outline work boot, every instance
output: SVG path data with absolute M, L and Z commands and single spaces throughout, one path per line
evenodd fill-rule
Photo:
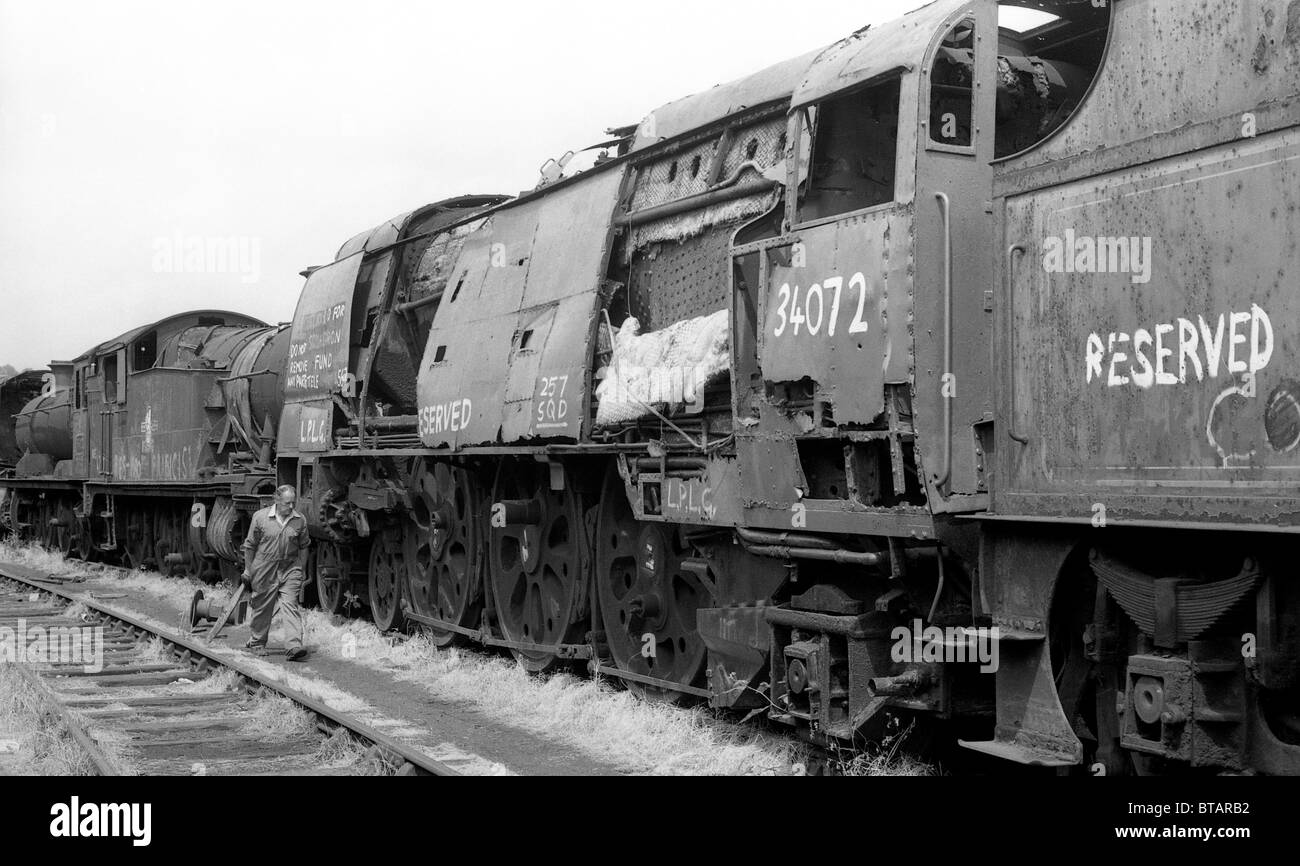
M 287 661 L 294 662 L 299 662 L 305 660 L 308 655 L 308 651 L 304 648 L 301 647 L 287 651 L 286 656 Z

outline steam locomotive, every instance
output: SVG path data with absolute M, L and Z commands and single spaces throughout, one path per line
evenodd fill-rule
M 1300 588 L 1287 575 L 1300 531 L 1300 388 L 1287 360 L 1299 350 L 1300 1 L 1230 0 L 1203 7 L 1171 0 L 939 1 L 743 80 L 668 104 L 589 151 L 547 163 L 534 191 L 449 199 L 400 216 L 344 244 L 332 263 L 309 270 L 292 325 L 276 329 L 231 313 L 194 313 L 151 324 L 60 365 L 17 418 L 16 467 L 3 482 L 6 526 L 70 552 L 216 577 L 236 567 L 236 542 L 249 514 L 278 483 L 296 484 L 315 537 L 310 584 L 322 609 L 366 608 L 381 629 L 425 628 L 437 643 L 501 646 L 533 672 L 582 662 L 646 697 L 753 711 L 824 744 L 878 736 L 892 716 L 962 722 L 969 749 L 1019 764 L 1098 774 L 1198 771 L 1300 772 Z

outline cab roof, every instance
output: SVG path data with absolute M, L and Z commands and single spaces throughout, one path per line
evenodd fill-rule
M 664 105 L 649 114 L 637 129 L 632 146 L 633 152 L 709 127 L 747 109 L 780 102 L 793 109 L 816 103 L 834 94 L 900 69 L 909 70 L 919 68 L 930 45 L 947 23 L 970 5 L 970 0 L 938 0 L 883 24 L 866 27 L 832 45 L 769 67 L 752 75 Z
M 243 314 L 228 311 L 214 310 L 199 310 L 176 314 L 133 329 L 113 339 L 100 344 L 81 355 L 75 360 L 82 361 L 125 347 L 149 332 L 163 328 L 172 323 L 188 318 L 220 319 L 222 325 L 238 327 L 269 327 L 265 322 Z

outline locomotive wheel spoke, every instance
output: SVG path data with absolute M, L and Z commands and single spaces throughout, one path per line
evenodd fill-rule
M 688 687 L 701 680 L 707 652 L 696 626 L 696 610 L 712 605 L 714 601 L 697 576 L 682 567 L 694 551 L 680 541 L 676 526 L 636 522 L 620 478 L 612 468 L 606 480 L 597 532 L 596 575 L 597 599 L 608 647 L 618 669 Z M 683 693 L 627 681 L 628 688 L 648 699 L 679 700 Z
M 580 498 L 569 484 L 564 491 L 551 491 L 546 467 L 510 460 L 499 467 L 493 498 L 493 510 L 503 510 L 503 503 L 510 503 L 516 519 L 505 526 L 492 526 L 489 537 L 490 559 L 490 580 L 499 627 L 507 640 L 553 648 L 582 639 L 585 615 L 581 609 L 583 546 L 585 542 Z M 554 664 L 558 656 L 552 652 L 514 649 L 514 655 L 530 672 L 542 671 Z
M 77 548 L 77 538 L 79 523 L 74 514 L 72 508 L 65 503 L 58 506 L 57 516 L 60 523 L 56 531 L 57 546 L 60 553 L 66 557 L 72 555 Z
M 472 475 L 461 468 L 420 459 L 411 474 L 414 504 L 409 516 L 412 525 L 406 535 L 406 555 L 409 601 L 415 613 L 468 628 L 477 628 L 483 608 L 483 574 L 485 566 L 481 541 L 484 517 L 478 487 Z M 430 635 L 436 646 L 449 646 L 460 637 L 456 632 L 429 628 Z
M 324 540 L 319 542 L 316 554 L 310 561 L 314 563 L 313 576 L 316 583 L 318 605 L 324 612 L 333 615 L 342 611 L 346 593 L 351 585 L 350 573 L 352 568 L 350 550 L 332 541 Z
M 47 500 L 42 499 L 38 508 L 39 538 L 40 542 L 46 549 L 53 550 L 57 548 L 56 529 L 51 523 L 54 513 Z
M 400 536 L 392 530 L 386 530 L 377 534 L 372 541 L 368 584 L 371 613 L 375 624 L 382 631 L 404 628 L 404 619 L 400 607 L 402 584 L 405 574 L 404 559 L 401 548 Z
M 90 520 L 82 517 L 76 517 L 74 512 L 75 527 L 74 536 L 74 554 L 84 561 L 91 562 L 96 558 L 96 552 L 93 542 Z
M 133 569 L 141 569 L 145 567 L 150 556 L 152 544 L 148 527 L 148 516 L 138 510 L 132 510 L 126 521 L 126 537 L 123 544 L 123 561 L 126 566 Z
M 3 505 L 5 512 L 3 516 L 3 522 L 8 532 L 12 534 L 15 539 L 21 540 L 23 536 L 20 524 L 22 508 L 21 503 L 21 492 L 12 489 L 5 498 Z

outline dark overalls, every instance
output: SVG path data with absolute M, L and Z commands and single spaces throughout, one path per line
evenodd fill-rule
M 303 648 L 303 622 L 299 601 L 307 552 L 311 542 L 305 517 L 296 510 L 282 523 L 273 506 L 255 513 L 247 538 L 242 547 L 246 570 L 252 578 L 252 641 L 265 646 L 268 640 L 271 623 L 278 597 L 283 621 L 287 632 L 286 651 Z

